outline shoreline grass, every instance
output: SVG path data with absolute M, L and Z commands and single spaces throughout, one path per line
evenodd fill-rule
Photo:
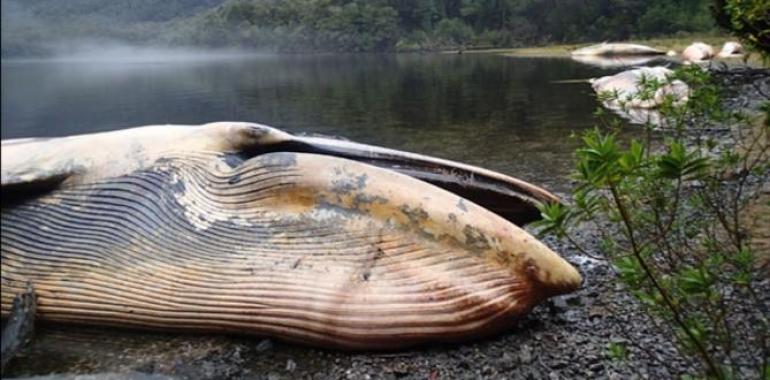
M 488 53 L 516 57 L 570 58 L 570 52 L 579 48 L 603 42 L 620 42 L 640 44 L 649 46 L 667 52 L 673 49 L 679 56 L 686 47 L 695 42 L 704 42 L 714 47 L 715 53 L 719 51 L 725 42 L 739 40 L 735 37 L 727 34 L 695 34 L 689 35 L 643 39 L 632 39 L 620 41 L 600 41 L 587 43 L 567 44 L 557 44 L 531 47 L 515 48 L 473 49 L 459 51 L 455 49 L 454 53 L 464 53 L 473 54 Z M 729 65 L 740 64 L 753 67 L 770 68 L 770 62 L 764 62 L 759 54 L 750 52 L 741 58 L 722 58 L 716 57 L 711 61 L 725 63 Z

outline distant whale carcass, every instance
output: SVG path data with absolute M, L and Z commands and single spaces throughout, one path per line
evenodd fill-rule
M 642 67 L 624 71 L 614 75 L 597 78 L 590 81 L 593 88 L 597 94 L 611 94 L 616 96 L 605 101 L 605 105 L 611 108 L 617 107 L 640 108 L 654 108 L 658 106 L 668 97 L 672 97 L 676 105 L 687 101 L 689 94 L 689 86 L 680 80 L 671 78 L 675 72 L 665 67 L 657 66 L 655 67 Z M 640 96 L 640 92 L 644 90 L 643 85 L 644 80 L 650 81 L 655 80 L 660 84 L 651 95 Z
M 267 336 L 310 345 L 351 349 L 392 349 L 428 342 L 466 340 L 500 332 L 546 297 L 572 291 L 581 284 L 581 277 L 572 266 L 514 223 L 523 224 L 537 218 L 537 203 L 556 201 L 555 196 L 535 186 L 495 172 L 447 160 L 328 138 L 295 136 L 270 127 L 245 123 L 214 123 L 201 126 L 155 126 L 73 137 L 3 141 L 2 150 L 2 314 L 8 316 L 13 297 L 32 285 L 37 294 L 37 317 L 47 321 L 184 331 L 217 331 Z
M 644 45 L 627 43 L 605 43 L 597 44 L 581 48 L 571 52 L 571 56 L 632 56 L 655 55 L 662 55 L 666 52 Z
M 729 41 L 724 44 L 722 48 L 718 54 L 718 56 L 723 58 L 734 57 L 738 57 L 743 55 L 744 51 L 743 46 L 739 42 Z
M 686 48 L 682 53 L 682 58 L 687 62 L 693 62 L 695 63 L 703 61 L 712 59 L 715 55 L 714 50 L 712 46 L 702 42 L 694 42 Z
M 639 66 L 652 62 L 660 58 L 654 55 L 630 56 L 618 56 L 574 55 L 570 59 L 588 65 L 606 69 Z
M 597 78 L 590 81 L 593 89 L 602 99 L 603 106 L 614 111 L 621 116 L 636 124 L 646 124 L 661 125 L 666 122 L 655 109 L 669 99 L 676 105 L 684 104 L 688 100 L 690 93 L 689 86 L 681 80 L 673 78 L 674 72 L 666 67 L 658 66 L 654 67 L 642 67 L 621 72 L 614 75 Z M 648 93 L 644 85 L 645 81 L 652 83 L 653 81 L 657 82 L 657 87 Z

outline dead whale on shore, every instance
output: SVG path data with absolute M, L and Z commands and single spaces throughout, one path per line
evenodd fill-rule
M 605 56 L 583 55 L 574 55 L 570 59 L 587 65 L 607 69 L 641 66 L 652 62 L 661 59 L 659 56 L 654 55 L 632 56 Z
M 606 43 L 606 42 L 585 47 L 572 51 L 570 55 L 575 56 L 635 56 L 658 55 L 664 55 L 665 52 L 645 45 L 626 43 Z
M 463 341 L 501 332 L 543 299 L 577 289 L 582 279 L 574 268 L 519 226 L 538 218 L 536 205 L 557 200 L 552 194 L 531 184 L 491 171 L 447 160 L 329 138 L 296 136 L 263 125 L 244 123 L 214 123 L 200 126 L 154 126 L 63 138 L 7 140 L 2 143 L 2 316 L 8 317 L 14 297 L 32 285 L 37 299 L 36 318 L 47 321 L 177 331 L 251 334 L 316 346 L 349 349 L 395 349 L 422 343 Z
M 740 57 L 744 54 L 744 50 L 742 45 L 739 42 L 729 41 L 724 44 L 722 48 L 718 54 L 718 57 L 723 58 Z
M 696 63 L 712 59 L 715 55 L 713 47 L 705 43 L 701 42 L 695 42 L 688 46 L 682 53 L 682 57 L 685 63 Z
M 682 104 L 688 100 L 690 86 L 678 79 L 670 80 L 673 71 L 665 67 L 657 66 L 655 67 L 642 67 L 624 71 L 614 75 L 597 78 L 590 81 L 593 89 L 602 99 L 603 106 L 613 111 L 619 115 L 635 124 L 645 124 L 660 125 L 664 122 L 660 114 L 654 109 L 670 98 L 674 104 Z M 643 94 L 645 81 L 655 81 L 659 84 L 656 89 L 648 94 Z

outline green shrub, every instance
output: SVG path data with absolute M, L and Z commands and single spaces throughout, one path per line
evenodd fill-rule
M 659 110 L 665 116 L 665 134 L 648 126 L 646 139 L 619 141 L 610 124 L 604 129 L 594 129 L 582 135 L 583 146 L 577 150 L 577 165 L 573 176 L 577 183 L 570 205 L 547 205 L 542 208 L 541 233 L 556 235 L 585 250 L 573 236 L 579 223 L 594 223 L 602 238 L 602 252 L 615 270 L 617 280 L 661 323 L 661 327 L 677 343 L 680 355 L 700 358 L 703 376 L 722 379 L 747 377 L 768 378 L 769 332 L 766 300 L 756 284 L 767 276 L 758 266 L 743 224 L 744 205 L 770 176 L 769 129 L 767 125 L 755 126 L 750 117 L 721 110 L 718 92 L 707 74 L 696 67 L 679 70 L 676 76 L 690 84 L 692 90 L 689 102 L 677 105 L 672 99 L 665 100 Z M 743 130 L 756 129 L 752 138 L 738 141 L 735 146 L 721 144 L 696 127 L 688 127 L 686 120 L 696 120 L 707 127 L 717 122 Z M 665 83 L 644 80 L 640 94 L 649 93 Z M 620 357 L 620 348 L 612 346 L 610 350 Z
M 767 0 L 715 0 L 712 9 L 716 20 L 719 25 L 735 34 L 751 47 L 759 51 L 766 58 L 770 58 L 770 2 Z

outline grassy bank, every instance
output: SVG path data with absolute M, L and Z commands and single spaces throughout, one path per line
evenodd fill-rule
M 726 34 L 689 34 L 680 36 L 644 39 L 633 39 L 625 41 L 611 41 L 614 42 L 623 42 L 640 44 L 650 46 L 663 51 L 673 50 L 680 54 L 685 48 L 694 42 L 703 42 L 712 45 L 716 51 L 719 51 L 724 43 L 728 41 L 737 41 L 736 37 Z M 558 44 L 521 48 L 495 49 L 474 49 L 472 48 L 462 51 L 462 53 L 492 53 L 520 57 L 568 57 L 571 51 L 600 42 L 600 41 L 592 43 L 570 44 Z M 769 67 L 767 62 L 763 62 L 758 54 L 749 54 L 744 62 L 751 66 L 760 67 Z M 727 60 L 717 58 L 716 61 L 742 62 L 734 58 Z M 458 53 L 457 49 L 447 53 Z
M 623 42 L 640 44 L 650 46 L 664 51 L 673 50 L 680 52 L 692 43 L 697 41 L 706 43 L 712 45 L 718 50 L 724 42 L 737 40 L 736 38 L 726 34 L 693 34 L 681 36 L 644 39 L 632 39 L 625 41 L 611 41 L 614 42 Z M 598 41 L 593 43 L 569 44 L 558 44 L 532 47 L 508 49 L 476 49 L 464 51 L 465 52 L 494 52 L 508 55 L 523 56 L 532 56 L 549 57 L 568 56 L 570 52 L 576 49 L 602 42 Z

